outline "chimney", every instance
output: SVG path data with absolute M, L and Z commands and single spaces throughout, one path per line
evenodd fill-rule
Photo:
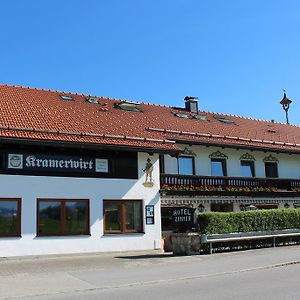
M 184 98 L 185 104 L 185 109 L 190 112 L 197 114 L 198 114 L 198 97 L 191 96 L 187 96 Z

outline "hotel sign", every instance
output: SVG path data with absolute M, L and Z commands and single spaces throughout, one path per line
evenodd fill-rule
M 7 169 L 24 170 L 58 172 L 71 173 L 69 172 L 82 173 L 109 173 L 108 159 L 89 157 L 58 155 L 31 154 L 17 154 L 9 153 L 7 156 Z
M 174 224 L 191 224 L 191 226 L 194 222 L 194 215 L 195 209 L 191 208 L 176 208 L 175 210 L 174 208 L 172 215 Z

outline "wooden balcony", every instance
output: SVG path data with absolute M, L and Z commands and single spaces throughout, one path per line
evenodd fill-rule
M 198 176 L 167 174 L 161 174 L 161 193 L 164 195 L 200 195 L 239 196 L 261 197 L 259 196 L 270 197 L 300 197 L 300 179 L 276 178 L 265 178 L 231 177 Z

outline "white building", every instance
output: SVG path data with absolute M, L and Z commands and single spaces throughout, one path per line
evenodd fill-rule
M 159 184 L 159 154 L 178 152 L 172 143 L 159 139 L 152 139 L 139 135 L 131 134 L 119 127 L 118 123 L 127 123 L 135 112 L 123 110 L 132 108 L 130 103 L 122 108 L 113 108 L 118 101 L 86 96 L 8 86 L 0 86 L 0 134 L 1 138 L 0 213 L 0 257 L 49 254 L 157 249 L 161 249 L 161 226 Z M 148 175 L 145 169 L 148 162 Z
M 300 202 L 300 127 L 273 122 L 261 121 L 198 111 L 195 99 L 186 98 L 186 108 L 175 108 L 60 92 L 4 85 L 0 86 L 0 257 L 30 255 L 155 249 L 161 248 L 161 229 L 174 229 L 171 214 L 175 208 L 191 208 L 199 210 L 236 211 L 254 206 L 258 208 L 297 207 Z

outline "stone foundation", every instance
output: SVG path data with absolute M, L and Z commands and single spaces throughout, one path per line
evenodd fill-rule
M 200 252 L 200 234 L 198 233 L 192 232 L 194 233 L 173 233 L 171 237 L 172 241 L 173 254 L 176 255 L 188 255 L 199 254 Z

